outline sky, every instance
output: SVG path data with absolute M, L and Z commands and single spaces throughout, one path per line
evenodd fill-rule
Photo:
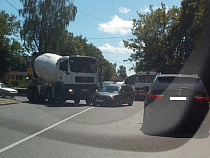
M 124 62 L 124 60 L 128 59 L 132 52 L 132 51 L 124 47 L 123 40 L 127 40 L 133 36 L 131 31 L 132 27 L 132 19 L 138 19 L 138 15 L 137 12 L 144 13 L 148 13 L 150 4 L 153 5 L 153 9 L 161 7 L 161 1 L 169 8 L 173 6 L 181 7 L 181 0 L 74 0 L 74 5 L 77 6 L 77 12 L 76 16 L 75 21 L 71 22 L 70 23 L 67 29 L 75 35 L 73 36 L 81 36 L 89 41 L 86 43 L 91 43 L 102 51 L 102 53 L 105 59 L 114 64 L 115 62 L 117 65 L 117 69 L 122 65 L 126 67 L 128 77 L 129 76 L 135 73 L 129 69 L 136 63 Z M 18 19 L 22 20 L 18 13 L 17 9 L 23 8 L 18 0 L 1 0 L 0 10 L 5 10 L 7 13 L 16 15 Z

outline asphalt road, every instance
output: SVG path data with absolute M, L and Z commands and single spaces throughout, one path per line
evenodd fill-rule
M 210 142 L 209 131 L 206 131 L 206 125 L 202 125 L 193 138 L 184 137 L 176 138 L 171 137 L 149 136 L 144 134 L 140 131 L 143 121 L 143 101 L 135 101 L 133 106 L 109 107 L 101 107 L 103 106 L 94 107 L 88 106 L 82 102 L 78 105 L 75 105 L 70 101 L 63 105 L 46 103 L 42 104 L 30 104 L 25 97 L 16 97 L 17 100 L 21 100 L 16 104 L 4 105 L 0 106 L 0 158 L 16 157 L 20 158 L 39 157 L 51 157 L 55 158 L 62 157 L 84 157 L 86 158 L 103 157 L 168 157 L 172 158 L 174 157 L 196 157 L 208 158 L 210 154 Z

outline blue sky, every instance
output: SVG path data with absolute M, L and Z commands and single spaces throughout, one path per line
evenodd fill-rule
M 126 66 L 127 74 L 130 75 L 135 72 L 129 70 L 134 63 L 126 62 L 122 62 L 129 57 L 132 52 L 124 47 L 122 41 L 129 39 L 132 35 L 131 31 L 132 25 L 131 19 L 138 18 L 137 12 L 145 13 L 149 11 L 148 10 L 150 3 L 155 8 L 159 8 L 162 1 L 169 8 L 176 6 L 180 7 L 181 3 L 181 0 L 74 0 L 74 4 L 76 5 L 78 10 L 75 21 L 70 22 L 68 29 L 70 33 L 71 31 L 76 36 L 82 35 L 82 37 L 87 39 L 89 44 L 91 43 L 102 51 L 104 58 L 108 60 L 109 62 L 117 64 L 117 68 L 121 65 Z M 16 9 L 20 9 L 22 6 L 19 2 L 19 0 L 1 0 L 0 10 L 4 10 L 8 13 L 17 15 L 19 20 L 20 18 Z

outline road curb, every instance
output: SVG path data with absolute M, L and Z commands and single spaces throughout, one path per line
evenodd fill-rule
M 7 98 L 0 98 L 0 105 L 4 105 L 15 104 L 19 102 L 18 100 Z

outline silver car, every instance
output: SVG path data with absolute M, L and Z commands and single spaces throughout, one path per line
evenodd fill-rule
M 5 96 L 9 96 L 13 97 L 18 94 L 18 91 L 14 89 L 7 87 L 5 84 L 1 83 L 0 84 L 0 96 L 3 98 L 7 97 Z

